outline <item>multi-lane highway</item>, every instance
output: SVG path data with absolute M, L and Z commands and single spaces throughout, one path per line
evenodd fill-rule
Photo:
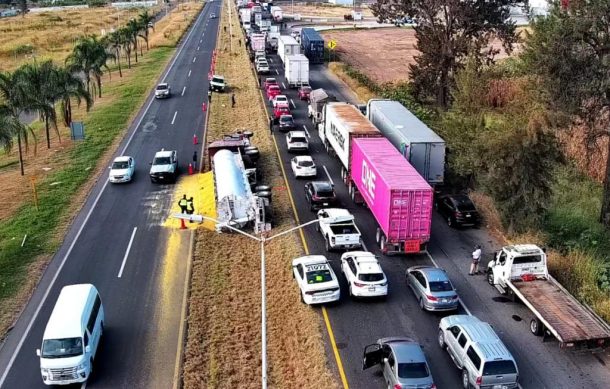
M 422 343 L 438 388 L 456 388 L 461 386 L 460 373 L 446 352 L 441 350 L 437 343 L 438 324 L 442 314 L 422 312 L 405 283 L 404 274 L 408 266 L 438 264 L 447 271 L 463 301 L 460 313 L 471 313 L 483 320 L 490 322 L 516 358 L 520 373 L 520 382 L 523 388 L 606 388 L 610 384 L 609 355 L 576 355 L 560 350 L 554 341 L 543 343 L 528 331 L 529 311 L 521 304 L 509 302 L 498 295 L 496 290 L 486 283 L 484 276 L 469 277 L 467 273 L 470 262 L 470 255 L 476 244 L 481 244 L 488 258 L 497 247 L 484 229 L 455 230 L 448 227 L 438 215 L 434 215 L 429 255 L 401 256 L 383 256 L 374 241 L 375 222 L 369 210 L 353 204 L 340 177 L 340 165 L 338 159 L 329 157 L 307 115 L 306 103 L 298 100 L 296 91 L 284 90 L 290 99 L 291 110 L 296 120 L 298 130 L 306 130 L 309 137 L 310 151 L 318 167 L 318 180 L 333 180 L 341 205 L 353 213 L 363 235 L 366 248 L 377 255 L 389 280 L 390 293 L 386 301 L 354 301 L 349 298 L 344 277 L 340 275 L 342 294 L 341 302 L 328 307 L 328 314 L 349 387 L 355 389 L 382 388 L 385 384 L 377 369 L 362 371 L 362 354 L 364 346 L 384 336 L 410 336 Z M 304 222 L 315 218 L 305 199 L 303 187 L 307 180 L 292 178 L 290 159 L 294 156 L 286 152 L 285 135 L 276 130 L 275 137 L 300 221 Z M 310 82 L 313 88 L 324 88 L 336 95 L 339 100 L 356 103 L 355 98 L 348 89 L 322 66 L 311 66 Z M 335 273 L 340 274 L 340 253 L 326 253 L 323 240 L 312 226 L 305 229 L 305 238 L 311 254 L 325 254 L 331 260 Z M 281 60 L 276 54 L 271 57 L 271 77 L 277 78 L 280 84 L 286 84 Z M 332 345 L 327 338 L 327 355 L 333 359 Z
M 150 94 L 116 153 L 136 157 L 135 181 L 124 185 L 111 185 L 106 182 L 107 174 L 103 173 L 49 266 L 26 308 L 0 349 L 0 387 L 10 389 L 44 387 L 40 375 L 39 360 L 35 353 L 40 344 L 45 326 L 60 290 L 65 284 L 92 283 L 98 288 L 103 301 L 106 317 L 103 340 L 94 364 L 93 375 L 85 386 L 105 388 L 171 388 L 178 377 L 183 325 L 184 300 L 192 236 L 191 232 L 169 230 L 161 226 L 169 211 L 174 186 L 152 184 L 148 177 L 149 162 L 160 148 L 177 150 L 181 170 L 185 171 L 195 148 L 201 156 L 201 145 L 192 145 L 193 132 L 202 140 L 205 129 L 204 116 L 201 107 L 207 96 L 207 79 L 212 53 L 216 45 L 219 18 L 210 18 L 211 13 L 219 14 L 223 2 L 217 1 L 206 4 L 191 28 L 184 37 L 160 80 L 170 83 L 173 95 L 170 99 L 157 101 Z

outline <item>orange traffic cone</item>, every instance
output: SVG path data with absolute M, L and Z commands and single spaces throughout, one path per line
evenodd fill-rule
M 185 219 L 181 219 L 183 218 L 180 219 L 181 223 L 180 229 L 187 229 L 185 222 Z
M 193 168 L 192 163 L 189 163 L 188 168 L 188 173 L 189 175 L 193 175 Z
M 194 134 L 193 137 L 193 145 L 197 145 L 198 143 L 198 138 L 196 134 Z

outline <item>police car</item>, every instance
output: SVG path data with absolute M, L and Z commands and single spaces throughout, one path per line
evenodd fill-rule
M 292 261 L 293 275 L 296 280 L 301 292 L 301 301 L 307 304 L 318 304 L 331 302 L 339 300 L 340 296 L 340 288 L 338 280 L 329 263 L 326 257 L 321 255 L 312 255 L 297 258 Z

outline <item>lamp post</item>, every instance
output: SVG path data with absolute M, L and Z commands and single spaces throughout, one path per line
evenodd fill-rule
M 201 223 L 205 220 L 213 222 L 218 226 L 226 228 L 243 235 L 260 243 L 261 267 L 261 355 L 261 369 L 262 389 L 267 389 L 267 342 L 266 333 L 266 296 L 265 243 L 271 240 L 287 234 L 319 221 L 315 219 L 268 237 L 262 232 L 259 237 L 248 233 L 231 226 L 226 223 L 217 220 L 211 217 L 202 215 L 176 214 L 172 214 L 173 217 Z

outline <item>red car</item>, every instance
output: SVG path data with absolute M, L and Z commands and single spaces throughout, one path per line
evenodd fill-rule
M 266 78 L 263 84 L 263 89 L 266 91 L 270 85 L 279 85 L 276 79 L 274 78 L 269 77 L 267 78 Z
M 288 105 L 286 105 L 282 104 L 275 107 L 273 111 L 273 117 L 275 122 L 277 123 L 281 115 L 290 115 L 290 110 Z
M 267 92 L 266 90 L 268 100 L 271 101 L 273 100 L 275 96 L 279 95 L 282 93 L 280 87 L 277 85 L 271 85 L 267 88 Z
M 309 96 L 312 90 L 313 89 L 309 86 L 303 86 L 299 88 L 298 92 L 298 96 L 300 100 L 304 100 L 308 101 L 309 100 Z

